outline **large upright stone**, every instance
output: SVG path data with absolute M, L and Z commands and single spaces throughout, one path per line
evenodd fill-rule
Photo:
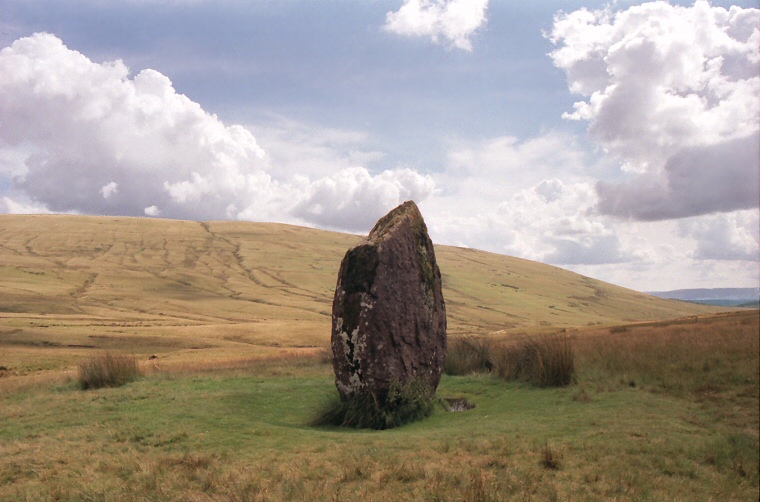
M 407 384 L 411 378 L 423 378 L 435 391 L 441 378 L 446 352 L 446 316 L 439 269 L 436 262 L 434 249 L 421 214 L 413 201 L 407 201 L 379 220 L 366 239 L 347 251 L 341 263 L 333 304 L 332 327 L 333 361 L 337 388 L 343 400 L 368 391 L 382 399 L 393 384 Z

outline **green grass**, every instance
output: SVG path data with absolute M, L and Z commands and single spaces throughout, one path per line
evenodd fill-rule
M 59 497 L 63 500 L 143 498 L 168 500 L 193 497 L 283 500 L 305 498 L 328 501 L 339 491 L 342 497 L 384 496 L 396 500 L 462 500 L 477 491 L 491 501 L 513 497 L 541 500 L 555 496 L 574 500 L 608 498 L 698 499 L 708 493 L 750 500 L 757 485 L 746 473 L 755 465 L 747 438 L 719 440 L 683 418 L 683 412 L 701 414 L 694 405 L 633 389 L 600 394 L 592 404 L 575 403 L 569 390 L 538 390 L 479 377 L 445 377 L 439 393 L 463 395 L 479 405 L 472 411 L 451 414 L 438 409 L 429 420 L 391 431 L 358 432 L 306 426 L 323 395 L 335 391 L 328 377 L 253 378 L 240 375 L 225 377 L 187 377 L 176 379 L 147 379 L 122 388 L 79 394 L 66 387 L 16 398 L 2 413 L 5 427 L 0 438 L 3 468 L 0 472 L 0 498 L 17 500 Z M 546 468 L 547 448 L 560 458 L 556 467 Z M 24 417 L 11 417 L 20 407 L 25 408 Z M 740 461 L 745 475 L 735 467 Z M 45 411 L 55 405 L 56 414 Z

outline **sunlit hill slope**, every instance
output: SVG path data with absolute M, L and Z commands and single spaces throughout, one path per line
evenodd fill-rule
M 127 349 L 138 353 L 159 352 L 177 359 L 222 358 L 285 347 L 327 347 L 329 338 L 331 304 L 339 263 L 345 251 L 361 237 L 279 224 L 240 222 L 196 222 L 135 218 L 34 215 L 0 215 L 0 349 L 13 352 L 17 363 L 30 371 L 46 368 L 36 348 L 56 347 L 56 361 L 75 360 L 84 352 L 100 348 Z M 470 249 L 437 245 L 436 254 L 442 272 L 450 335 L 522 332 L 597 324 L 618 324 L 716 312 L 715 308 L 653 297 L 539 263 Z

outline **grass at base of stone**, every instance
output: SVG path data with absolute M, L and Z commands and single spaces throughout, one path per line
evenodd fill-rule
M 431 415 L 436 404 L 435 393 L 426 382 L 414 378 L 406 385 L 394 383 L 387 395 L 376 395 L 370 392 L 359 393 L 351 398 L 347 399 L 330 399 L 310 424 L 316 426 L 333 426 L 360 429 L 382 430 L 395 428 L 425 419 Z

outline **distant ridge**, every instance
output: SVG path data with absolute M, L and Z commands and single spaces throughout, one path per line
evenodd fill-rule
M 715 306 L 730 307 L 755 308 L 760 308 L 760 288 L 700 288 L 696 289 L 685 289 L 669 291 L 654 292 L 650 292 L 651 295 L 666 299 L 674 299 L 689 302 Z
M 668 291 L 663 291 L 649 292 L 648 294 L 662 298 L 675 299 L 689 301 L 705 301 L 728 300 L 739 301 L 760 300 L 760 287 L 756 288 L 709 288 L 683 289 Z

